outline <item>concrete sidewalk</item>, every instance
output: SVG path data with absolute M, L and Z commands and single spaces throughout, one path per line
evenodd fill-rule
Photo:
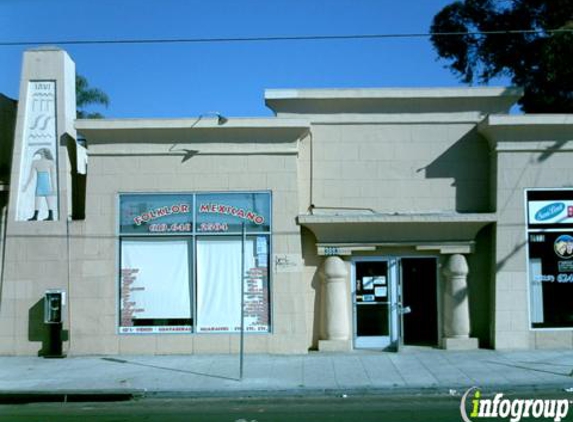
M 566 389 L 573 388 L 573 351 L 539 351 L 503 352 L 487 350 L 456 352 L 432 349 L 407 349 L 399 353 L 364 351 L 340 354 L 311 353 L 303 356 L 245 355 L 244 380 L 239 380 L 239 359 L 237 355 L 133 356 L 107 357 L 70 357 L 63 359 L 46 359 L 34 357 L 0 357 L 0 398 L 12 395 L 53 394 L 83 394 L 90 395 L 124 393 L 144 396 L 203 397 L 274 395 L 304 395 L 329 393 L 344 394 L 374 394 L 416 392 L 425 391 L 447 394 L 457 394 L 472 386 L 491 389 L 508 390 L 523 388 L 548 389 L 553 388 Z

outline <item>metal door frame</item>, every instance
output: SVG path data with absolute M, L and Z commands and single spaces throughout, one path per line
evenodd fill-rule
M 361 256 L 351 258 L 351 293 L 353 324 L 353 344 L 354 348 L 363 349 L 373 348 L 378 349 L 387 349 L 398 351 L 404 344 L 403 280 L 402 259 L 433 259 L 436 267 L 436 283 L 437 325 L 436 329 L 438 334 L 438 345 L 440 341 L 440 329 L 441 323 L 440 306 L 441 308 L 440 297 L 439 256 L 433 255 L 412 255 L 407 254 L 403 255 Z M 369 338 L 365 337 L 357 342 L 357 305 L 355 297 L 356 291 L 356 262 L 387 262 L 388 268 L 387 280 L 388 292 L 389 314 L 388 318 L 389 324 L 389 336 Z M 385 338 L 389 339 L 386 341 L 380 341 Z
M 386 256 L 353 257 L 351 260 L 351 294 L 353 325 L 353 347 L 359 349 L 398 349 L 401 335 L 400 331 L 399 304 L 398 300 L 400 297 L 398 289 L 399 280 L 398 257 L 384 255 Z M 388 300 L 388 310 L 389 336 L 358 337 L 357 332 L 357 306 L 370 306 L 366 304 L 359 305 L 356 301 L 356 262 L 387 262 L 388 269 L 387 274 Z

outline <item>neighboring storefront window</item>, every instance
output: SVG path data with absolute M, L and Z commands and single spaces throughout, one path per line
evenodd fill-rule
M 246 332 L 268 332 L 270 328 L 269 309 L 269 265 L 271 200 L 270 193 L 248 193 L 178 194 L 125 194 L 120 196 L 120 249 L 121 253 L 120 292 L 120 333 L 150 333 L 191 332 L 210 333 L 239 332 L 241 320 L 241 269 L 244 268 L 244 322 Z
M 532 328 L 573 328 L 573 303 L 571 299 L 573 295 L 573 190 L 565 189 L 558 190 L 530 190 L 526 192 L 526 197 L 528 216 L 527 224 L 530 313 Z

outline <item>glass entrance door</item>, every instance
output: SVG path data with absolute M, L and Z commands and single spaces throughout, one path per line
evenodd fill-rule
M 397 272 L 395 260 L 375 258 L 361 258 L 354 260 L 352 268 L 354 321 L 354 348 L 397 349 L 399 334 L 399 322 L 397 300 Z

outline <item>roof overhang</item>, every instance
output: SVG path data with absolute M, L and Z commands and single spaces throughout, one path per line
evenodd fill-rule
M 139 153 L 152 154 L 177 153 L 178 150 L 193 150 L 200 154 L 204 153 L 279 152 L 297 152 L 297 141 L 307 135 L 310 129 L 308 122 L 301 119 L 253 118 L 233 118 L 222 124 L 218 124 L 217 119 L 204 119 L 199 117 L 186 119 L 82 119 L 76 120 L 76 129 L 87 141 L 91 155 L 100 153 L 129 154 Z
M 551 152 L 573 150 L 573 114 L 540 114 L 536 115 L 490 115 L 478 125 L 478 130 L 489 142 L 492 149 L 496 151 L 536 151 Z
M 316 115 L 350 113 L 372 114 L 421 113 L 454 113 L 478 111 L 484 114 L 491 113 L 507 113 L 523 94 L 523 90 L 519 88 L 488 87 L 472 88 L 463 88 L 382 88 L 308 89 L 271 89 L 265 91 L 265 99 L 266 105 L 279 115 L 298 115 L 311 114 Z
M 328 254 L 329 248 L 338 248 L 342 255 L 358 251 L 367 251 L 374 250 L 379 247 L 412 247 L 421 251 L 433 250 L 442 253 L 472 253 L 477 233 L 486 226 L 497 221 L 495 214 L 485 213 L 473 214 L 441 213 L 430 214 L 418 213 L 406 214 L 314 215 L 309 214 L 298 216 L 298 223 L 312 231 L 316 237 L 319 254 Z

